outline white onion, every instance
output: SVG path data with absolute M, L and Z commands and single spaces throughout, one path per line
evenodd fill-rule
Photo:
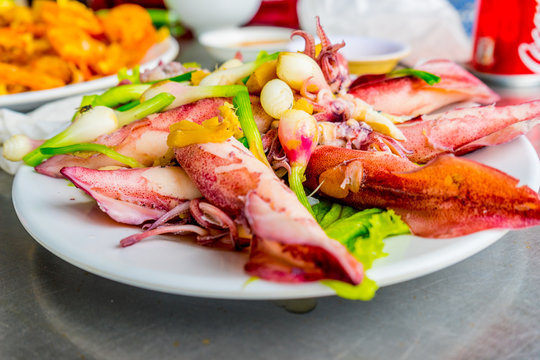
M 301 89 L 302 85 L 308 78 L 313 77 L 319 84 L 326 84 L 326 81 L 321 69 L 317 63 L 310 57 L 302 53 L 294 52 L 281 52 L 278 58 L 276 73 L 279 78 L 284 81 L 293 89 L 298 91 Z
M 260 98 L 261 105 L 267 114 L 276 119 L 279 119 L 282 113 L 287 110 L 292 108 L 294 101 L 294 96 L 290 87 L 283 81 L 279 79 L 273 79 L 266 83 L 261 91 Z
M 22 160 L 24 156 L 28 153 L 33 150 L 32 141 L 31 139 L 24 135 L 15 135 L 4 142 L 3 147 L 3 157 L 11 161 L 18 161 Z

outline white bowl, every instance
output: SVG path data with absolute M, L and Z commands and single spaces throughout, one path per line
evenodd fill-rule
M 176 14 L 182 23 L 190 29 L 197 35 L 205 31 L 217 28 L 239 26 L 245 24 L 254 17 L 260 6 L 261 0 L 168 0 L 164 0 L 166 6 Z
M 199 41 L 214 58 L 221 62 L 232 59 L 239 50 L 242 54 L 244 61 L 250 61 L 254 60 L 259 52 L 263 50 L 269 53 L 280 51 L 286 51 L 289 46 L 291 33 L 293 29 L 279 27 L 263 26 L 249 26 L 247 27 L 218 29 L 206 32 L 199 36 Z
M 347 60 L 349 65 L 349 69 L 352 74 L 376 74 L 389 72 L 396 66 L 398 62 L 410 53 L 410 49 L 409 45 L 401 42 L 387 39 L 346 35 L 328 35 L 330 41 L 334 44 L 345 41 L 345 47 L 339 50 Z M 303 51 L 305 43 L 303 39 L 298 38 L 293 40 L 290 44 L 289 51 Z

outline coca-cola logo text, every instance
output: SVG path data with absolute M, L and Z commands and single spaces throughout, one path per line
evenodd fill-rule
M 519 56 L 524 65 L 528 68 L 535 73 L 540 73 L 540 4 L 539 0 L 537 0 L 537 4 L 534 19 L 534 23 L 535 27 L 532 29 L 531 34 L 533 41 L 532 43 L 523 43 L 519 45 L 518 50 Z

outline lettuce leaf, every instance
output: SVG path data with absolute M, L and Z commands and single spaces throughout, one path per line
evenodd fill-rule
M 356 259 L 363 264 L 365 270 L 371 268 L 374 260 L 388 255 L 383 251 L 384 245 L 384 239 L 390 236 L 410 233 L 409 227 L 391 210 L 383 210 L 375 208 L 359 211 L 351 207 L 325 201 L 322 201 L 312 207 L 317 221 L 329 236 L 343 244 Z M 325 280 L 321 282 L 334 289 L 339 296 L 350 299 L 368 300 L 373 297 L 377 289 L 377 284 L 366 276 L 361 284 L 356 286 L 333 280 Z

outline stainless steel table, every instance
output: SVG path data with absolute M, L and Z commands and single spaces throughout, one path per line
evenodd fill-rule
M 336 297 L 320 298 L 312 311 L 300 314 L 287 311 L 279 303 L 270 301 L 241 301 L 206 299 L 166 294 L 128 286 L 95 276 L 63 261 L 45 250 L 28 235 L 18 221 L 11 202 L 12 176 L 0 172 L 0 359 L 310 359 L 540 359 L 540 228 L 510 232 L 492 246 L 458 264 L 424 277 L 380 289 L 372 302 L 347 301 Z M 192 61 L 204 54 L 199 47 L 187 42 L 179 59 Z

